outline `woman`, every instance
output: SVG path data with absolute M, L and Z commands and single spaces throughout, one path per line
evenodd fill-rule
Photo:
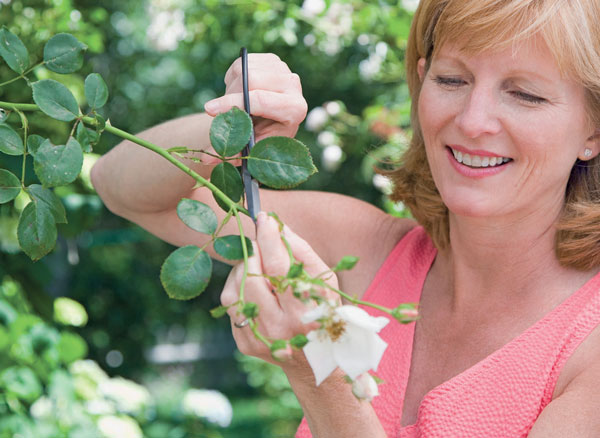
M 389 324 L 380 334 L 390 345 L 377 372 L 385 381 L 373 403 L 358 402 L 338 372 L 317 387 L 302 353 L 281 364 L 307 416 L 296 436 L 341 437 L 600 437 L 600 328 L 600 92 L 600 5 L 592 0 L 422 0 L 414 18 L 407 53 L 407 74 L 413 102 L 413 140 L 400 168 L 395 173 L 395 197 L 409 205 L 417 221 L 391 218 L 369 205 L 335 194 L 298 192 L 262 192 L 263 209 L 276 211 L 292 230 L 285 230 L 295 254 L 314 275 L 347 253 L 361 257 L 358 267 L 335 278 L 343 290 L 389 306 L 419 300 L 421 318 L 413 325 Z M 175 205 L 184 196 L 211 203 L 211 197 L 176 169 L 124 142 L 99 161 L 91 176 L 108 207 L 175 245 L 203 242 L 177 219 Z M 252 111 L 263 118 L 256 126 L 259 136 L 293 135 L 306 110 L 298 79 L 279 59 L 265 55 L 251 58 Z M 260 327 L 270 336 L 284 339 L 307 329 L 298 321 L 305 308 L 287 295 L 275 298 L 262 277 L 250 277 L 246 297 L 261 304 Z M 287 255 L 274 221 L 261 213 L 257 230 L 257 255 L 251 259 L 251 270 L 272 275 L 287 273 Z M 184 144 L 207 146 L 208 114 L 171 121 L 142 134 L 165 147 Z M 205 105 L 211 116 L 242 104 L 239 60 L 226 74 L 227 94 Z M 232 328 L 239 350 L 268 360 L 269 354 L 247 329 Z M 221 298 L 224 304 L 236 302 L 240 268 L 233 268 Z M 243 319 L 231 311 L 232 323 Z M 244 223 L 252 235 L 252 222 Z M 197 168 L 207 174 L 210 166 Z

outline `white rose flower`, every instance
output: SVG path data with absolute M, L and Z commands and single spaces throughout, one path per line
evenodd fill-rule
M 301 9 L 303 14 L 308 17 L 314 17 L 324 11 L 326 7 L 326 4 L 324 0 L 304 0 Z
M 323 303 L 318 307 L 307 312 L 301 320 L 305 323 L 316 321 L 322 322 L 322 328 L 307 333 L 308 343 L 302 348 L 315 376 L 317 387 L 323 381 L 338 367 L 344 371 L 352 380 L 371 369 L 376 370 L 386 348 L 388 344 L 380 338 L 377 333 L 390 322 L 388 318 L 382 317 L 372 317 L 364 310 L 355 306 L 347 305 L 333 307 L 329 304 Z
M 137 414 L 141 413 L 146 406 L 150 403 L 151 399 L 149 391 L 144 387 L 132 381 L 120 377 L 116 377 L 103 382 L 99 386 L 100 393 L 107 399 L 114 401 L 119 411 L 128 413 Z
M 329 171 L 334 171 L 339 168 L 343 156 L 343 152 L 341 148 L 337 145 L 329 145 L 323 150 L 321 159 L 324 168 Z
M 231 422 L 233 414 L 233 409 L 228 399 L 223 394 L 216 390 L 196 389 L 190 389 L 186 391 L 183 401 L 183 410 L 186 414 L 202 418 L 210 422 L 218 425 L 222 427 L 227 427 Z
M 372 401 L 379 393 L 377 384 L 374 378 L 368 373 L 363 373 L 355 379 L 352 385 L 352 391 L 355 396 L 359 399 L 363 400 Z
M 308 114 L 306 118 L 306 127 L 308 130 L 313 132 L 318 131 L 326 124 L 329 118 L 326 110 L 322 107 L 319 106 L 312 109 Z
M 103 416 L 98 419 L 97 425 L 103 437 L 108 438 L 143 438 L 143 433 L 139 426 L 132 418 L 125 416 Z

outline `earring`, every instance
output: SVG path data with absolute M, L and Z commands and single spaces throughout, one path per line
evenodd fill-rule
M 590 158 L 592 156 L 593 152 L 590 148 L 586 148 L 584 151 L 584 155 L 586 158 Z

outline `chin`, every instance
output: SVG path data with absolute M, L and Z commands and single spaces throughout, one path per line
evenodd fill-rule
M 484 198 L 472 196 L 461 196 L 457 193 L 452 196 L 446 196 L 442 195 L 442 200 L 448 209 L 453 215 L 467 217 L 478 218 L 489 217 L 497 213 L 499 200 L 490 199 L 489 196 Z

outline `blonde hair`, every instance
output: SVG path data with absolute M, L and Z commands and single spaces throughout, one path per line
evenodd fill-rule
M 439 249 L 449 246 L 448 212 L 434 183 L 426 156 L 423 138 L 418 118 L 418 101 L 421 85 L 417 70 L 417 61 L 425 57 L 427 66 L 435 53 L 448 41 L 463 41 L 465 53 L 479 53 L 490 50 L 494 51 L 513 46 L 534 35 L 541 35 L 551 51 L 562 74 L 579 82 L 586 88 L 586 103 L 591 125 L 600 128 L 600 25 L 600 4 L 595 0 L 422 0 L 414 16 L 406 54 L 407 79 L 412 100 L 411 119 L 414 133 L 409 147 L 403 156 L 401 166 L 389 174 L 396 185 L 391 199 L 401 200 L 407 205 L 418 222 L 425 227 Z M 556 255 L 562 265 L 584 270 L 600 266 L 600 156 L 588 161 L 577 160 L 567 185 L 564 210 L 557 225 L 556 242 Z

